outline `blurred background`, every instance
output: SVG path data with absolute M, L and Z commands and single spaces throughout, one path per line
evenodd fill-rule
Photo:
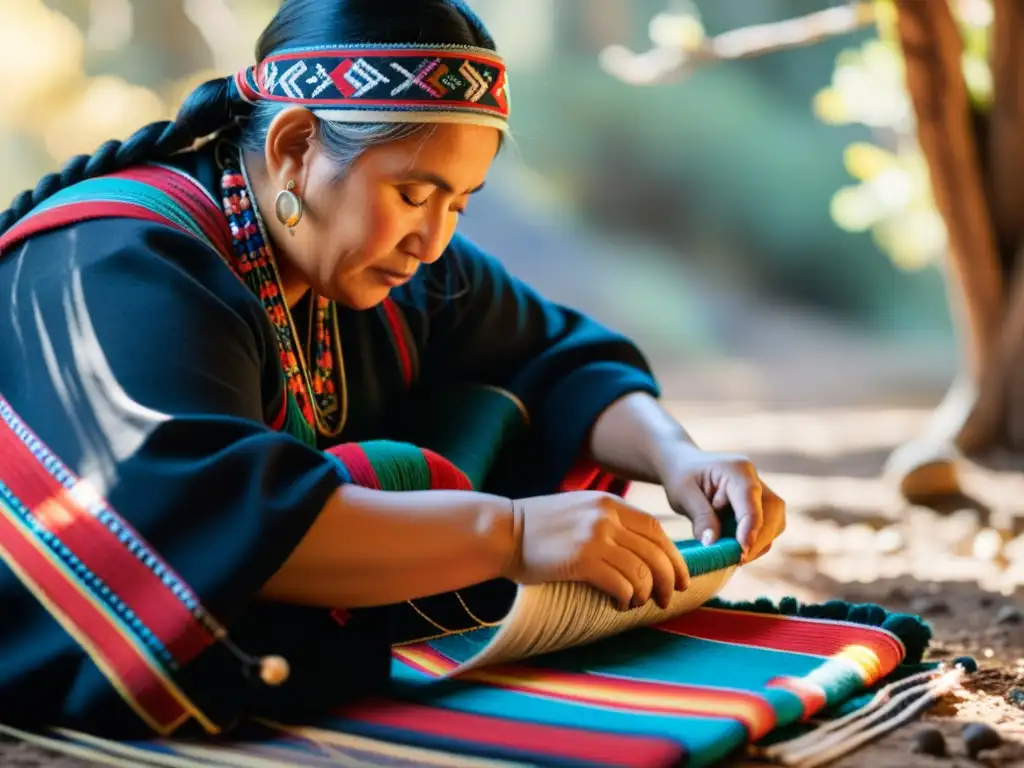
M 825 0 L 470 0 L 489 26 L 510 66 L 515 140 L 499 160 L 486 189 L 459 226 L 548 296 L 584 310 L 634 337 L 651 357 L 668 399 L 700 444 L 750 454 L 801 521 L 785 540 L 798 550 L 804 537 L 813 540 L 815 571 L 851 578 L 837 553 L 816 559 L 830 535 L 858 542 L 848 560 L 857 578 L 864 577 L 861 545 L 882 547 L 877 566 L 925 576 L 938 567 L 932 546 L 910 557 L 906 504 L 880 474 L 889 451 L 918 432 L 958 369 L 958 345 L 948 308 L 943 277 L 947 233 L 932 204 L 926 168 L 914 140 L 914 122 L 887 0 L 876 0 L 872 15 L 808 44 L 732 60 L 708 61 L 658 86 L 629 84 L 611 66 L 666 42 L 691 48 L 712 37 L 750 29 L 755 50 L 806 35 L 799 22 L 849 5 Z M 89 153 L 110 137 L 125 137 L 147 122 L 171 118 L 194 85 L 252 64 L 255 41 L 280 3 L 274 0 L 0 0 L 0 199 L 9 199 L 76 153 Z M 955 0 L 967 47 L 963 68 L 973 96 L 983 100 L 991 87 L 984 43 L 993 12 L 988 0 Z M 665 511 L 660 494 L 647 492 L 645 503 Z M 971 540 L 955 528 L 950 541 Z M 797 18 L 796 28 L 777 25 Z
M 938 629 L 934 653 L 979 653 L 1024 677 L 1024 650 L 1018 628 L 1024 617 L 1024 475 L 975 466 L 965 476 L 966 495 L 943 509 L 910 506 L 881 472 L 893 448 L 918 434 L 959 368 L 959 345 L 947 303 L 944 275 L 948 234 L 933 204 L 926 167 L 919 152 L 890 0 L 873 0 L 873 18 L 848 21 L 808 45 L 786 46 L 809 30 L 777 23 L 850 7 L 825 0 L 469 0 L 491 29 L 510 67 L 515 140 L 499 160 L 485 189 L 459 227 L 548 296 L 588 312 L 635 338 L 653 361 L 670 407 L 705 449 L 746 452 L 789 505 L 789 529 L 768 556 L 738 572 L 725 595 L 867 600 L 928 615 Z M 108 138 L 123 138 L 149 121 L 169 119 L 194 85 L 253 64 L 253 45 L 279 0 L 0 0 L 0 199 L 4 202 L 76 153 L 90 153 Z M 691 48 L 739 31 L 733 46 L 784 50 L 704 62 L 660 85 L 629 84 L 629 50 L 642 55 L 663 43 Z M 962 72 L 975 105 L 992 98 L 987 42 L 993 15 L 990 0 L 951 0 L 965 42 Z M 660 490 L 640 485 L 631 498 L 658 513 L 669 514 Z M 998 718 L 1001 699 L 992 698 L 989 714 Z
M 691 387 L 695 370 L 713 371 L 713 387 L 730 393 L 794 400 L 839 396 L 820 387 L 840 387 L 843 398 L 938 398 L 955 368 L 955 351 L 940 270 L 945 232 L 929 201 L 923 164 L 901 137 L 912 128 L 897 46 L 881 41 L 874 25 L 794 50 L 704 66 L 678 82 L 648 87 L 628 85 L 601 68 L 601 51 L 612 45 L 646 51 L 658 37 L 696 38 L 839 6 L 828 0 L 514 0 L 473 0 L 472 5 L 488 23 L 511 67 L 516 142 L 501 160 L 487 195 L 465 220 L 464 228 L 521 274 L 555 297 L 580 305 L 640 339 L 673 390 L 678 367 Z M 89 153 L 107 138 L 126 136 L 145 122 L 172 117 L 185 94 L 202 80 L 252 64 L 254 41 L 279 4 L 272 0 L 5 0 L 0 3 L 0 64 L 6 73 L 0 91 L 0 199 L 6 200 L 75 153 Z M 985 25 L 986 14 L 975 12 L 974 24 Z

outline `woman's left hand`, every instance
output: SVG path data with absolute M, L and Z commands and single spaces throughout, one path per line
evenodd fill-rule
M 703 452 L 690 445 L 667 449 L 661 463 L 661 481 L 670 504 L 675 511 L 691 519 L 695 537 L 708 544 L 718 539 L 720 532 L 718 513 L 729 506 L 735 512 L 737 525 L 736 537 L 744 551 L 743 562 L 749 562 L 766 553 L 785 527 L 785 502 L 761 481 L 753 464 L 743 456 Z

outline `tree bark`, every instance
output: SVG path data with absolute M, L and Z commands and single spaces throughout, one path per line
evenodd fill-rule
M 961 68 L 962 40 L 950 7 L 945 0 L 897 0 L 899 36 L 906 64 L 906 83 L 917 118 L 918 141 L 928 164 L 935 203 L 947 226 L 950 252 L 949 272 L 951 288 L 957 291 L 965 336 L 965 357 L 972 375 L 980 379 L 989 368 L 1002 319 L 1003 297 L 1003 278 L 983 172 L 972 124 L 970 103 Z
M 996 364 L 1004 318 L 1005 282 L 990 197 L 989 178 L 983 167 L 961 64 L 964 43 L 947 0 L 896 0 L 899 40 L 904 53 L 907 88 L 916 114 L 918 141 L 929 169 L 934 200 L 948 230 L 949 252 L 947 275 L 950 303 L 960 329 L 964 370 L 923 434 L 894 453 L 889 468 L 901 477 L 905 494 L 912 496 L 949 492 L 955 484 L 955 446 L 982 450 L 1001 440 L 1006 406 Z M 991 136 L 1005 143 L 1006 122 Z M 999 181 L 1008 188 L 1014 180 L 1011 169 Z M 997 148 L 991 145 L 989 156 L 999 162 Z
M 1021 250 L 1024 243 L 1024 76 L 1024 2 L 1020 0 L 993 0 L 994 17 L 991 42 L 991 66 L 993 74 L 994 98 L 990 117 L 988 174 L 991 181 L 991 209 L 1004 272 L 1008 303 L 993 367 L 991 394 L 983 392 L 982 397 L 991 396 L 1001 408 L 984 409 L 1000 413 L 1003 443 L 1014 452 L 1024 453 L 1024 271 L 1021 264 Z

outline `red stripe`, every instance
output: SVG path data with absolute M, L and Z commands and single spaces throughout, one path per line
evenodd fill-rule
M 905 652 L 898 640 L 886 631 L 867 626 L 831 621 L 718 609 L 702 608 L 658 625 L 657 629 L 675 634 L 740 645 L 828 658 L 834 657 L 846 647 L 856 645 L 868 647 L 876 652 L 884 669 L 890 671 L 899 665 Z
M 339 458 L 348 470 L 354 484 L 371 489 L 381 490 L 381 486 L 375 470 L 365 452 L 358 443 L 345 443 L 328 449 L 330 453 Z
M 434 490 L 444 489 L 449 490 L 464 490 L 469 491 L 474 490 L 470 481 L 465 473 L 444 457 L 428 449 L 420 449 L 424 456 L 430 473 L 430 487 Z
M 400 311 L 392 299 L 388 298 L 383 303 L 383 308 L 389 324 L 391 333 L 398 357 L 404 382 L 407 388 L 411 386 L 413 377 L 411 356 L 405 333 L 404 325 L 401 318 Z
M 337 713 L 340 717 L 358 722 L 441 738 L 457 740 L 475 745 L 510 749 L 534 754 L 573 759 L 604 765 L 656 767 L 677 765 L 685 753 L 681 745 L 666 739 L 640 736 L 631 736 L 531 723 L 399 702 L 366 703 Z
M 122 178 L 147 184 L 162 191 L 176 201 L 200 228 L 223 257 L 230 259 L 235 252 L 230 229 L 225 216 L 220 209 L 190 177 L 165 168 L 154 166 L 140 166 L 127 169 L 110 175 L 110 178 Z
M 787 677 L 781 677 L 770 680 L 766 685 L 767 688 L 781 689 L 796 695 L 800 700 L 803 706 L 802 722 L 807 720 L 824 708 L 827 703 L 827 695 L 821 687 L 801 678 Z
M 41 232 L 93 219 L 106 218 L 134 218 L 168 225 L 191 235 L 193 233 L 169 221 L 164 217 L 146 208 L 133 203 L 115 202 L 105 202 L 77 202 L 59 206 L 31 215 L 16 225 L 0 238 L 0 253 L 19 242 Z
M 560 485 L 559 490 L 563 492 L 582 490 L 599 491 L 624 496 L 629 488 L 629 483 L 602 469 L 592 461 L 584 459 L 577 462 L 571 469 Z
M 670 682 L 640 680 L 585 673 L 511 665 L 503 665 L 464 672 L 462 679 L 495 688 L 576 703 L 621 709 L 639 713 L 727 718 L 742 723 L 754 742 L 769 733 L 777 724 L 778 714 L 769 701 L 754 692 Z M 456 668 L 456 663 L 427 644 L 423 643 L 394 650 L 393 655 L 404 664 L 432 677 L 438 677 L 437 671 L 429 668 L 408 653 L 420 654 L 429 658 L 434 665 L 440 665 L 446 675 Z M 617 695 L 613 703 L 599 693 L 610 689 Z M 550 690 L 549 685 L 557 685 L 565 690 Z M 519 682 L 506 681 L 499 678 L 510 678 Z M 702 701 L 711 706 L 699 706 Z
M 288 409 L 288 393 L 287 382 L 286 379 L 283 383 L 281 403 L 277 416 L 273 419 L 269 425 L 274 431 L 279 431 L 284 427 L 286 422 Z
M 457 57 L 444 54 L 432 49 L 391 49 L 370 48 L 365 49 L 310 51 L 305 51 L 277 54 L 264 59 L 263 63 L 284 61 L 309 58 L 331 58 L 346 59 L 369 58 L 395 58 L 418 57 L 466 60 L 487 65 L 505 71 L 506 66 L 500 58 L 488 56 L 482 53 L 477 54 L 460 52 Z
M 348 106 L 355 104 L 361 106 L 418 109 L 425 111 L 447 111 L 462 109 L 489 113 L 502 117 L 507 117 L 507 109 L 477 102 L 450 99 L 422 101 L 418 100 L 380 99 L 315 98 L 304 99 L 278 95 L 268 95 L 264 89 L 260 94 L 263 100 L 282 103 L 290 103 L 315 107 Z
M 140 618 L 179 663 L 187 663 L 213 642 L 212 636 L 202 628 L 190 612 L 155 573 L 128 550 L 123 542 L 69 495 L 65 488 L 53 477 L 12 430 L 4 426 L 0 428 L 0 463 L 3 467 L 3 480 L 17 498 L 34 514 L 41 525 L 56 536 Z M 124 528 L 141 541 L 141 537 L 119 518 Z
M 105 674 L 113 673 L 121 687 L 146 714 L 161 733 L 166 733 L 185 716 L 186 710 L 170 693 L 159 676 L 143 661 L 137 648 L 116 628 L 107 614 L 88 599 L 51 560 L 27 540 L 22 528 L 9 519 L 8 515 L 0 511 L 0 541 L 6 554 L 49 601 L 62 612 L 93 647 L 84 649 L 92 656 L 97 655 L 108 665 Z

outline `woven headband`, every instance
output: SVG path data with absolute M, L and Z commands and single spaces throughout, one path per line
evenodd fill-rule
M 306 106 L 320 118 L 328 121 L 358 123 L 381 122 L 412 123 L 418 122 L 475 124 L 508 130 L 510 99 L 505 63 L 494 51 L 464 46 L 367 46 L 363 45 L 288 50 L 268 57 L 258 66 L 245 69 L 235 75 L 234 84 L 240 96 L 248 102 L 271 101 Z

